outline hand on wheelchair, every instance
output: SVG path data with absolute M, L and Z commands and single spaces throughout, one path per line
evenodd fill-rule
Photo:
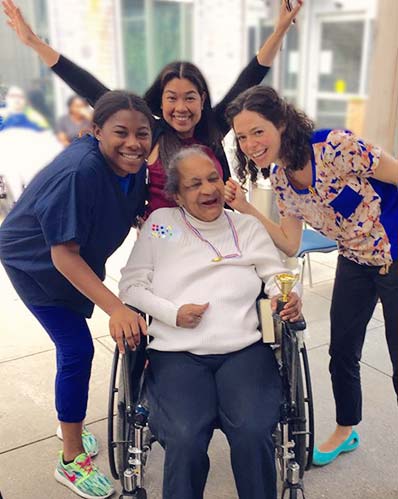
M 125 354 L 124 338 L 129 346 L 134 351 L 137 345 L 139 345 L 141 333 L 145 335 L 147 334 L 147 326 L 144 318 L 139 314 L 124 305 L 121 305 L 115 309 L 111 315 L 109 321 L 109 327 L 110 333 L 113 339 L 117 344 L 120 353 Z
M 280 314 L 281 319 L 285 321 L 293 322 L 297 321 L 301 319 L 302 302 L 300 297 L 296 292 L 291 292 L 288 296 L 288 300 Z M 282 295 L 278 295 L 271 298 L 271 307 L 273 312 L 276 312 L 278 299 L 280 299 Z
M 209 305 L 208 303 L 202 305 L 194 304 L 186 304 L 181 306 L 178 311 L 177 315 L 177 319 L 176 323 L 178 327 L 184 328 L 188 328 L 193 329 L 197 327 L 202 319 L 203 316 Z

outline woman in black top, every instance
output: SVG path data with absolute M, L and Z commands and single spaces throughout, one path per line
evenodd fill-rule
M 204 78 L 199 69 L 192 64 L 184 62 L 171 63 L 164 68 L 146 93 L 144 98 L 155 116 L 160 117 L 156 122 L 154 137 L 154 147 L 148 161 L 149 181 L 149 198 L 148 213 L 159 207 L 174 206 L 172 202 L 165 197 L 163 190 L 165 179 L 164 169 L 167 165 L 169 159 L 178 149 L 187 145 L 200 144 L 208 147 L 209 156 L 215 161 L 225 181 L 230 177 L 230 170 L 221 142 L 230 128 L 224 116 L 227 105 L 242 91 L 261 82 L 266 75 L 273 60 L 278 52 L 284 36 L 301 8 L 303 1 L 299 0 L 298 5 L 290 11 L 285 0 L 283 0 L 274 32 L 267 39 L 257 54 L 240 74 L 235 83 L 220 103 L 213 108 L 211 104 L 210 94 Z M 22 42 L 36 51 L 43 61 L 79 95 L 85 98 L 92 105 L 109 89 L 89 73 L 61 55 L 40 39 L 31 29 L 24 19 L 20 11 L 11 0 L 6 0 L 3 4 L 10 25 L 16 32 Z

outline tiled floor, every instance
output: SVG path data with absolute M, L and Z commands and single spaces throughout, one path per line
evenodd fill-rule
M 1 402 L 0 409 L 0 488 L 4 499 L 65 499 L 75 497 L 70 491 L 55 482 L 52 475 L 59 444 L 54 434 L 57 423 L 53 406 L 53 383 L 55 360 L 52 344 L 21 304 L 1 268 L 0 273 L 1 302 L 0 355 Z M 362 369 L 364 392 L 364 420 L 359 429 L 363 443 L 356 452 L 342 457 L 326 469 L 312 469 L 305 477 L 307 499 L 382 499 L 398 498 L 398 487 L 396 450 L 398 446 L 398 438 L 396 430 L 397 410 L 390 379 L 391 370 L 385 343 L 381 310 L 378 306 L 370 325 L 363 356 Z M 312 258 L 313 288 L 308 287 L 308 275 L 305 280 L 304 312 L 308 325 L 308 343 L 314 389 L 317 439 L 321 440 L 332 430 L 334 423 L 334 409 L 328 370 L 329 307 L 337 254 L 317 255 Z M 109 376 L 113 344 L 107 333 L 107 319 L 103 313 L 97 311 L 91 321 L 91 327 L 95 341 L 96 352 L 93 370 L 87 423 L 99 438 L 103 449 L 96 461 L 104 470 L 108 469 L 106 449 L 106 424 Z M 224 436 L 218 431 L 213 439 L 210 450 L 211 469 L 205 499 L 236 499 L 237 497 L 229 462 L 228 448 Z M 162 450 L 156 445 L 149 459 L 147 478 L 150 499 L 160 499 Z M 108 266 L 108 285 L 116 289 L 120 268 L 127 259 L 131 246 L 130 240 L 114 256 Z

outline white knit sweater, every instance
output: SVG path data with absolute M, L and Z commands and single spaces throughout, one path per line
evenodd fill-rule
M 122 277 L 119 286 L 121 300 L 152 316 L 153 320 L 148 332 L 154 338 L 149 347 L 164 351 L 187 351 L 197 354 L 217 354 L 237 351 L 258 341 L 261 337 L 255 303 L 264 280 L 268 296 L 273 296 L 280 293 L 272 277 L 277 273 L 286 272 L 271 238 L 259 221 L 252 216 L 229 212 L 238 234 L 242 257 L 225 259 L 218 263 L 211 262 L 216 255 L 210 246 L 199 239 L 187 226 L 178 208 L 165 208 L 154 211 L 146 222 L 133 249 L 126 266 L 122 271 Z M 233 236 L 227 219 L 224 213 L 214 222 L 203 222 L 185 213 L 191 224 L 224 255 L 236 252 Z M 211 303 L 198 326 L 194 329 L 181 328 L 176 326 L 178 308 L 185 304 L 202 304 Z

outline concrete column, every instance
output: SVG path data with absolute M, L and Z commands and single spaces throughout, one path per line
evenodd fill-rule
M 379 0 L 378 12 L 375 29 L 375 41 L 370 70 L 370 77 L 369 96 L 365 116 L 364 137 L 381 146 L 385 150 L 396 155 L 398 151 L 397 144 L 398 128 L 398 0 Z

